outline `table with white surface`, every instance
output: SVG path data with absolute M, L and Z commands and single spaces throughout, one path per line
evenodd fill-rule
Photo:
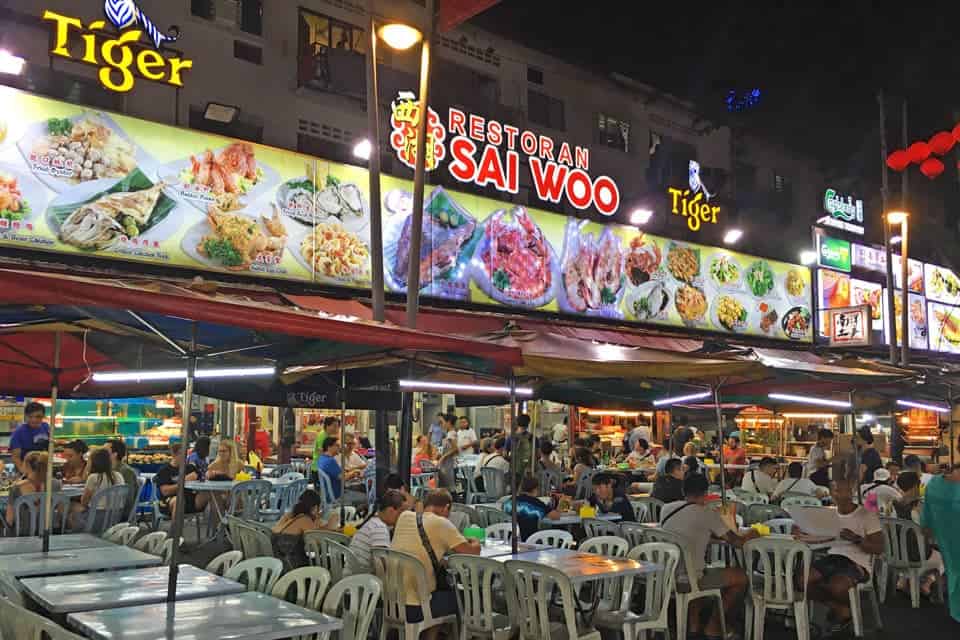
M 508 542 L 492 541 L 486 541 L 481 545 L 480 552 L 480 557 L 489 558 L 506 555 L 510 555 L 513 553 L 512 544 Z M 544 545 L 536 545 L 524 543 L 518 543 L 518 553 L 540 550 L 551 548 Z
M 84 534 L 51 535 L 50 540 L 50 551 L 67 551 L 79 549 L 115 547 L 115 544 L 94 535 Z M 0 538 L 0 556 L 38 553 L 42 551 L 42 537 L 17 537 L 15 538 Z M 0 572 L 2 572 L 2 562 L 0 562 Z
M 57 494 L 63 495 L 69 498 L 78 498 L 82 496 L 84 492 L 84 485 L 67 485 L 60 488 L 60 490 L 55 492 Z M 5 510 L 9 499 L 9 493 L 0 494 L 0 509 Z
M 19 581 L 25 592 L 48 613 L 61 614 L 162 603 L 166 601 L 170 566 L 164 566 L 108 572 L 85 573 L 62 576 L 24 578 Z M 223 578 L 188 564 L 181 564 L 179 568 L 176 598 L 180 601 L 209 597 L 242 593 L 246 590 L 244 584 Z
M 228 480 L 210 480 L 206 481 L 188 481 L 184 483 L 185 488 L 193 491 L 202 492 L 230 492 L 232 488 L 246 481 Z M 296 480 L 275 478 L 262 478 L 262 480 L 268 482 L 275 488 L 280 488 L 290 486 Z
M 623 558 L 611 557 L 565 549 L 545 549 L 495 557 L 491 558 L 500 562 L 518 560 L 540 564 L 560 570 L 569 577 L 572 583 L 576 584 L 609 578 L 650 574 L 663 570 L 660 565 Z
M 40 576 L 61 575 L 91 571 L 114 570 L 157 566 L 162 564 L 162 558 L 124 546 L 114 545 L 110 547 L 90 548 L 83 548 L 72 550 L 32 553 L 13 556 L 4 556 L 0 566 L 0 573 L 16 578 Z
M 549 528 L 556 526 L 571 526 L 581 524 L 583 518 L 577 513 L 563 513 L 560 517 L 555 519 L 551 518 L 545 518 L 541 520 L 540 529 Z M 616 522 L 622 519 L 621 514 L 609 513 L 605 514 L 597 513 L 593 519 L 612 521 Z
M 256 592 L 241 593 L 179 602 L 116 608 L 70 614 L 67 618 L 68 626 L 92 640 L 216 640 L 228 638 L 232 640 L 277 640 L 339 630 L 344 626 L 341 620 Z

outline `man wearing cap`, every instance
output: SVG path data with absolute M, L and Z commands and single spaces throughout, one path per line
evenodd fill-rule
M 863 497 L 863 504 L 868 506 L 868 499 L 870 495 L 875 495 L 877 506 L 881 513 L 893 513 L 893 503 L 902 499 L 902 493 L 895 487 L 890 484 L 891 476 L 890 472 L 884 468 L 875 469 L 873 481 L 861 485 L 861 493 Z

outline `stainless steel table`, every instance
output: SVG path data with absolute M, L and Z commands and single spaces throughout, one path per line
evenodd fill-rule
M 110 547 L 90 548 L 42 553 L 34 553 L 12 556 L 4 556 L 0 564 L 0 573 L 16 578 L 59 575 L 92 571 L 125 569 L 157 566 L 162 564 L 162 558 L 123 546 L 115 545 Z
M 511 560 L 519 560 L 536 563 L 560 570 L 569 577 L 574 584 L 609 578 L 623 577 L 629 575 L 645 575 L 663 570 L 659 565 L 620 558 L 610 557 L 562 549 L 549 549 L 523 552 L 514 555 L 494 556 L 494 560 L 504 562 Z
M 181 602 L 119 608 L 70 614 L 67 618 L 68 625 L 87 637 L 96 640 L 279 640 L 294 637 L 340 630 L 343 626 L 341 620 L 279 600 L 257 592 L 248 592 L 240 594 L 205 598 Z
M 114 544 L 91 534 L 67 534 L 63 535 L 51 535 L 50 540 L 50 551 L 65 551 L 89 548 L 104 548 L 118 546 Z M 39 553 L 42 549 L 42 537 L 18 537 L 16 538 L 0 538 L 0 556 Z M 3 561 L 0 561 L 0 573 L 3 569 Z
M 193 481 L 185 482 L 185 488 L 195 491 L 202 492 L 228 492 L 235 486 L 243 481 L 223 480 L 216 480 L 214 481 Z M 273 487 L 278 488 L 289 486 L 295 482 L 295 480 L 286 480 L 278 478 L 262 478 L 262 480 L 269 482 Z
M 95 573 L 86 573 L 62 576 L 23 578 L 20 582 L 27 594 L 49 613 L 61 614 L 162 603 L 166 600 L 170 566 L 158 567 Z M 181 564 L 179 569 L 176 599 L 182 601 L 206 597 L 244 593 L 244 584 L 223 578 L 188 564 Z
M 509 555 L 513 553 L 512 548 L 512 544 L 498 541 L 486 541 L 481 545 L 480 556 L 486 558 L 490 558 L 498 556 Z M 540 550 L 549 548 L 542 545 L 535 545 L 524 543 L 518 543 L 518 553 Z
M 571 526 L 581 524 L 582 518 L 576 513 L 565 514 L 556 519 L 548 518 L 541 519 L 540 529 L 549 528 L 555 526 Z M 623 518 L 618 514 L 602 514 L 598 513 L 594 517 L 599 520 L 618 521 Z

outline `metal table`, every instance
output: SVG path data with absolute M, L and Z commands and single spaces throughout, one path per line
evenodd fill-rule
M 582 520 L 579 514 L 565 514 L 556 519 L 548 518 L 541 519 L 541 528 L 549 528 L 553 526 L 571 526 L 581 524 Z M 613 521 L 618 521 L 623 518 L 618 514 L 603 514 L 597 513 L 594 519 Z
M 68 485 L 54 493 L 64 495 L 70 498 L 77 498 L 82 496 L 84 491 L 83 485 Z M 9 498 L 9 492 L 0 494 L 0 509 L 5 511 Z
M 662 570 L 662 566 L 651 563 L 640 562 L 623 558 L 610 557 L 564 549 L 545 549 L 493 557 L 495 561 L 504 562 L 511 560 L 520 560 L 544 565 L 561 571 L 568 576 L 574 585 L 591 581 L 635 575 L 651 574 Z
M 115 547 L 115 544 L 91 534 L 68 534 L 64 535 L 54 535 L 50 537 L 50 551 L 67 551 L 79 549 Z M 42 549 L 42 539 L 38 537 L 19 537 L 17 538 L 0 538 L 0 556 L 39 553 Z M 3 564 L 0 562 L 0 573 L 3 569 Z
M 216 480 L 214 481 L 191 481 L 185 482 L 184 488 L 199 492 L 228 492 L 235 486 L 243 481 L 229 480 Z M 262 480 L 269 482 L 273 487 L 278 488 L 289 486 L 295 482 L 294 480 L 275 478 L 262 478 Z
M 486 541 L 481 545 L 480 552 L 480 557 L 489 558 L 512 554 L 512 544 L 498 541 Z M 549 547 L 524 543 L 518 543 L 518 553 L 549 549 Z
M 181 602 L 119 608 L 70 614 L 67 618 L 69 627 L 94 640 L 235 640 L 276 640 L 340 630 L 343 625 L 341 620 L 279 600 L 257 592 L 247 592 L 239 594 L 197 599 Z
M 20 582 L 27 594 L 49 613 L 61 614 L 163 603 L 166 599 L 170 566 L 165 566 L 109 572 L 78 574 L 63 576 L 24 578 Z M 180 564 L 176 597 L 179 602 L 207 597 L 243 593 L 246 589 L 241 583 L 223 578 L 188 564 Z
M 0 564 L 0 573 L 16 578 L 59 575 L 92 571 L 112 570 L 159 566 L 163 563 L 161 558 L 124 546 L 114 545 L 110 547 L 86 548 L 63 551 L 52 551 L 45 554 L 40 552 L 13 556 L 5 556 Z

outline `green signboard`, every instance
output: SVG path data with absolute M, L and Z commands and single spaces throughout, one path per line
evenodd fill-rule
M 851 245 L 848 241 L 822 236 L 818 236 L 818 258 L 820 266 L 834 269 L 846 272 L 850 272 L 851 268 Z

